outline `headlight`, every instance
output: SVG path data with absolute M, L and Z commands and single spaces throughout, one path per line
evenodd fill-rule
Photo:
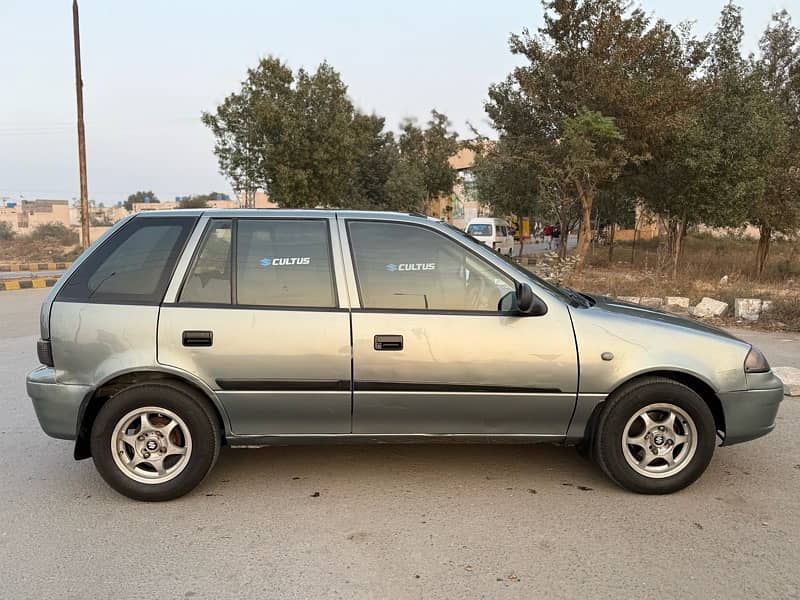
M 768 372 L 770 368 L 768 361 L 762 352 L 756 348 L 751 346 L 751 348 L 744 362 L 744 369 L 746 373 L 761 373 Z

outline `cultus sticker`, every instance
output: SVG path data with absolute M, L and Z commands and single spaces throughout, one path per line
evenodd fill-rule
M 385 266 L 386 270 L 390 272 L 405 271 L 428 271 L 436 269 L 436 263 L 406 263 L 396 264 L 392 263 Z
M 264 267 L 277 266 L 294 266 L 309 265 L 311 261 L 311 257 L 282 257 L 270 258 L 267 257 L 260 259 L 259 264 Z

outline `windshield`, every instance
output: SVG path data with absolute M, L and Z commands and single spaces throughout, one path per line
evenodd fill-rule
M 457 232 L 460 236 L 465 237 L 472 243 L 477 245 L 481 248 L 480 252 L 487 251 L 500 258 L 515 270 L 534 280 L 536 284 L 544 288 L 553 294 L 573 305 L 586 303 L 585 299 L 576 299 L 575 292 L 569 291 L 565 288 L 561 288 L 543 279 L 531 271 L 513 261 L 511 258 L 499 253 L 495 253 L 490 250 L 486 250 L 486 246 L 472 236 L 469 231 L 473 227 L 478 225 L 470 225 L 467 232 L 464 231 L 446 222 L 440 222 L 451 231 Z M 491 227 L 489 224 L 485 227 Z
M 467 229 L 467 234 L 472 236 L 489 237 L 492 235 L 492 226 L 489 224 L 470 224 Z

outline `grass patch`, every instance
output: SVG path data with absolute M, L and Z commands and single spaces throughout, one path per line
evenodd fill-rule
M 760 277 L 755 274 L 756 240 L 689 235 L 686 239 L 676 278 L 672 278 L 669 260 L 658 240 L 638 242 L 634 253 L 631 242 L 619 243 L 615 249 L 613 261 L 609 261 L 607 248 L 597 247 L 591 253 L 582 274 L 570 276 L 567 285 L 592 293 L 615 296 L 688 296 L 693 304 L 708 296 L 729 304 L 729 324 L 733 322 L 734 298 L 758 298 L 774 301 L 774 310 L 759 321 L 759 326 L 800 331 L 800 246 L 798 242 L 785 240 L 773 242 L 768 262 Z

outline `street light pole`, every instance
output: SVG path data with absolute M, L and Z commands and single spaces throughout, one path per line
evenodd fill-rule
M 84 249 L 88 248 L 90 240 L 87 175 L 86 168 L 85 129 L 84 124 L 83 103 L 80 49 L 79 17 L 77 0 L 73 0 L 73 26 L 77 109 L 77 116 L 80 186 L 81 234 L 81 242 Z

